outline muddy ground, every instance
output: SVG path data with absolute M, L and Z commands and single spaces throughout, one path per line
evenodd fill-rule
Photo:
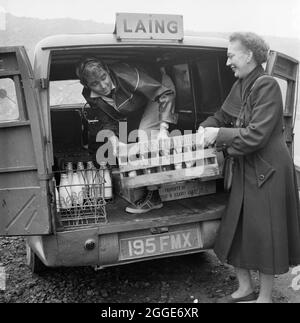
M 0 291 L 0 303 L 125 303 L 192 303 L 196 300 L 200 303 L 213 303 L 217 298 L 234 291 L 237 285 L 234 273 L 231 267 L 222 265 L 212 252 L 205 252 L 200 254 L 168 258 L 109 268 L 96 272 L 90 267 L 50 269 L 41 276 L 32 274 L 26 264 L 26 250 L 23 238 L 0 238 L 0 266 L 4 267 L 7 275 L 5 291 Z M 300 302 L 300 291 L 294 291 L 290 286 L 295 276 L 290 272 L 275 279 L 274 303 L 295 303 Z M 257 289 L 258 286 L 258 277 L 254 272 L 253 277 Z

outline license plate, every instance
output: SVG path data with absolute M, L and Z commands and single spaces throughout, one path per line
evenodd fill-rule
M 200 234 L 200 230 L 196 228 L 191 228 L 191 229 L 172 232 L 156 235 L 151 235 L 135 237 L 120 239 L 120 260 L 154 256 L 155 255 L 165 254 L 183 251 L 187 250 L 191 250 L 203 247 Z

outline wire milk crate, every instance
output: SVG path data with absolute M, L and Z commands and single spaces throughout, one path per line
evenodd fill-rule
M 220 171 L 216 152 L 214 148 L 208 148 L 204 149 L 204 139 L 202 131 L 198 133 L 169 137 L 161 141 L 155 140 L 143 141 L 132 144 L 119 146 L 119 163 L 121 182 L 123 188 L 131 189 L 140 187 L 165 184 L 196 179 L 200 179 L 204 181 L 213 180 L 220 177 Z
M 108 189 L 105 185 L 105 178 L 104 173 L 105 169 L 102 165 L 98 170 L 93 164 L 93 162 L 87 162 L 86 167 L 83 162 L 78 162 L 77 169 L 73 169 L 72 163 L 68 162 L 63 171 L 54 172 L 55 182 L 55 202 L 58 224 L 65 229 L 73 228 L 95 224 L 102 222 L 107 223 L 105 193 Z

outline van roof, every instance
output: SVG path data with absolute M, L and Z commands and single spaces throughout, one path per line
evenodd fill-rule
M 35 47 L 34 66 L 35 76 L 38 78 L 45 78 L 49 75 L 48 64 L 50 52 L 51 52 L 51 65 L 50 80 L 56 80 L 67 76 L 70 78 L 76 78 L 74 66 L 82 56 L 90 55 L 95 56 L 99 56 L 109 63 L 125 58 L 129 59 L 131 58 L 135 60 L 138 56 L 141 60 L 146 58 L 144 49 L 147 48 L 148 57 L 153 52 L 160 53 L 162 57 L 168 56 L 179 57 L 179 50 L 182 56 L 185 49 L 202 48 L 208 51 L 215 50 L 224 52 L 227 49 L 228 41 L 224 38 L 186 36 L 183 41 L 159 40 L 118 40 L 115 34 L 63 34 L 47 37 L 40 41 Z M 197 50 L 194 55 L 199 55 Z M 101 53 L 98 51 L 101 46 Z
M 93 46 L 102 45 L 136 45 L 140 44 L 145 45 L 162 45 L 195 46 L 221 48 L 225 48 L 228 44 L 228 40 L 224 38 L 216 37 L 189 36 L 185 36 L 183 41 L 157 40 L 118 40 L 115 34 L 61 34 L 47 37 L 40 41 L 36 46 L 36 53 L 40 50 L 44 50 L 64 48 Z

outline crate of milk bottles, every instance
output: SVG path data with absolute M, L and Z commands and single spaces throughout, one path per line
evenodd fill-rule
M 220 177 L 220 173 L 217 155 L 215 148 L 204 148 L 204 135 L 202 131 L 197 133 L 175 136 L 171 136 L 162 140 L 153 140 L 143 141 L 127 145 L 119 145 L 119 164 L 121 181 L 122 187 L 130 189 L 147 186 L 152 186 L 191 180 L 198 179 L 205 181 L 214 180 Z
M 60 227 L 67 228 L 96 224 L 102 222 L 107 222 L 106 207 L 107 202 L 113 198 L 112 193 L 112 184 L 110 172 L 105 163 L 101 163 L 98 169 L 92 160 L 87 162 L 76 162 L 78 163 L 67 162 L 64 166 L 64 170 L 55 173 L 55 203 L 57 214 L 57 220 Z

